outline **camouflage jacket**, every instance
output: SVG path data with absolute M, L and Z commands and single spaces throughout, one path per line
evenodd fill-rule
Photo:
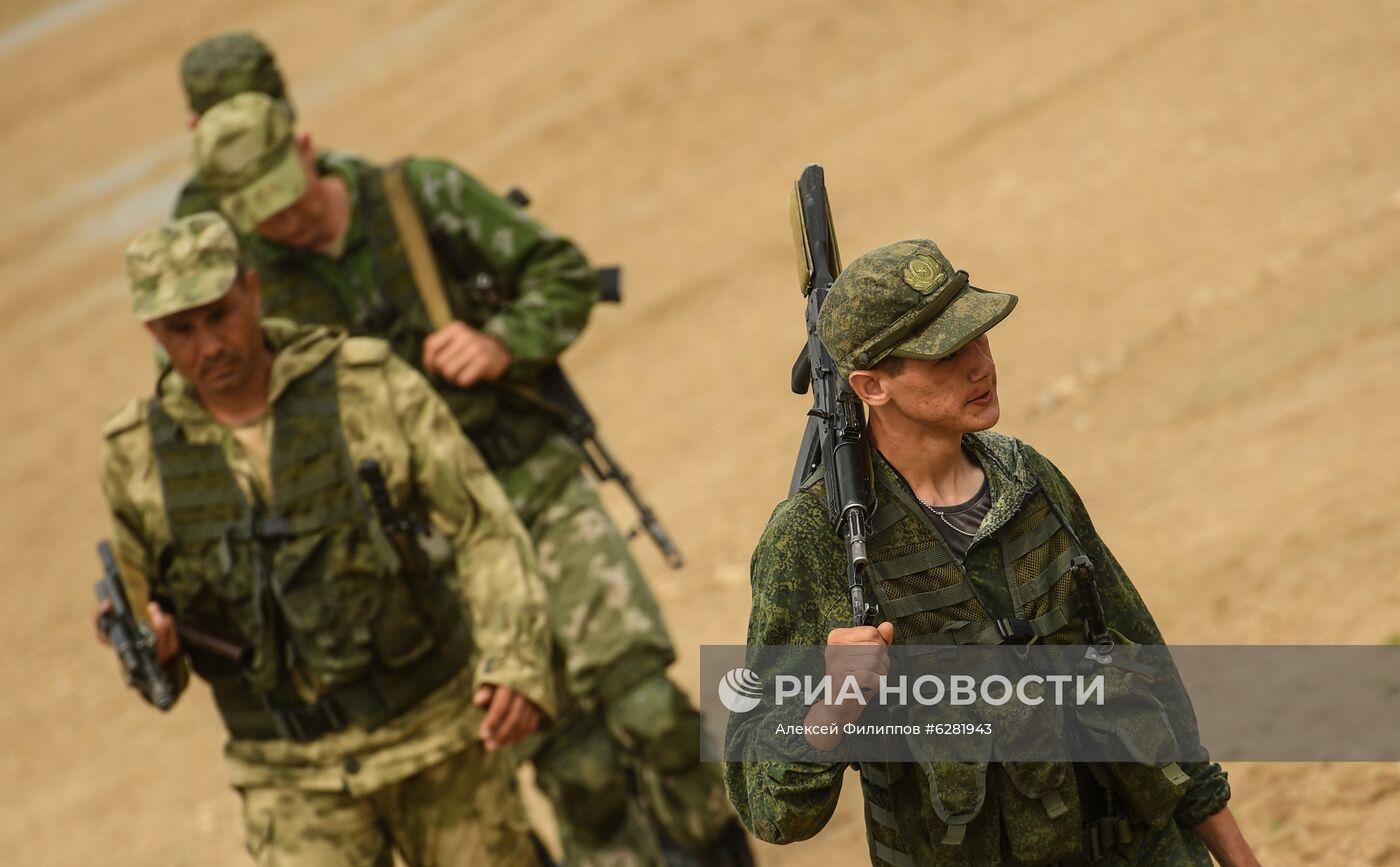
M 752 603 L 747 641 L 751 648 L 824 645 L 829 630 L 851 626 L 844 546 L 828 525 L 823 482 L 818 481 L 799 490 L 775 509 L 753 555 L 751 566 Z M 1070 483 L 1054 465 L 1029 446 L 1010 437 L 990 432 L 969 435 L 963 440 L 988 474 L 993 502 L 965 563 L 967 575 L 996 618 L 1013 615 L 1009 592 L 999 570 L 979 568 L 978 544 L 988 527 L 1003 524 L 1020 507 L 1020 494 L 1036 479 L 1066 517 L 1096 566 L 1096 575 L 1109 625 L 1138 644 L 1163 644 L 1163 638 L 1139 594 L 1095 530 L 1084 505 Z M 727 764 L 725 774 L 727 791 L 746 827 L 766 842 L 785 843 L 808 839 L 822 829 L 835 809 L 846 766 L 841 763 L 798 763 L 756 762 Z M 1192 781 L 1175 814 L 1178 826 L 1191 827 L 1224 807 L 1230 795 L 1224 772 L 1212 763 L 1182 764 Z M 938 863 L 937 849 L 924 828 L 904 828 L 914 863 Z M 759 713 L 731 721 L 730 750 L 772 727 Z M 878 486 L 902 485 L 897 472 L 877 453 L 875 459 Z
M 549 636 L 543 587 L 537 575 L 528 538 L 497 483 L 441 401 L 418 373 L 390 353 L 381 341 L 346 337 L 337 331 L 271 319 L 262 324 L 267 342 L 276 352 L 269 389 L 270 407 L 294 383 L 333 355 L 342 432 L 353 465 L 370 456 L 379 461 L 389 490 L 396 503 L 417 499 L 425 504 L 429 519 L 451 544 L 456 563 L 456 586 L 472 628 L 473 655 L 462 675 L 393 720 L 369 733 L 354 727 L 309 743 L 231 740 L 227 750 L 235 785 L 249 785 L 277 781 L 318 789 L 374 788 L 411 775 L 472 741 L 481 716 L 470 704 L 470 687 L 481 682 L 508 686 L 526 695 L 548 713 L 554 711 Z M 111 511 L 114 548 L 133 606 L 144 613 L 151 574 L 172 541 L 147 418 L 148 400 L 132 401 L 105 424 L 100 478 Z M 230 429 L 211 418 L 185 380 L 172 372 L 161 380 L 159 403 L 191 443 L 219 444 L 235 477 L 250 481 L 255 475 Z M 354 774 L 345 769 L 348 756 L 356 757 Z
M 451 164 L 434 159 L 408 158 L 401 165 L 428 237 L 454 317 L 500 340 L 512 355 L 512 364 L 501 383 L 480 384 L 465 390 L 434 382 L 493 468 L 511 467 L 536 449 L 558 425 L 534 407 L 511 398 L 510 389 L 527 388 L 582 333 L 597 297 L 597 275 L 579 250 Z M 256 236 L 246 240 L 248 262 L 262 277 L 265 315 L 344 327 L 348 332 L 387 339 L 397 354 L 421 370 L 421 342 L 433 330 L 405 262 L 399 240 L 379 184 L 382 169 L 348 153 L 326 150 L 318 155 L 318 172 L 342 178 L 350 192 L 352 216 L 339 257 L 278 245 Z M 175 212 L 207 208 L 211 199 L 194 180 L 183 189 Z

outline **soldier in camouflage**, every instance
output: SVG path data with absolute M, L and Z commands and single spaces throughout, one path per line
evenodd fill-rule
M 555 706 L 546 604 L 527 535 L 489 471 L 433 388 L 380 341 L 274 319 L 261 321 L 257 272 L 240 267 L 237 238 L 220 214 L 206 213 L 164 223 L 135 239 L 126 255 L 135 313 L 170 356 L 153 398 L 133 401 L 106 422 L 101 465 L 103 489 L 111 509 L 116 557 L 133 605 L 146 610 L 160 662 L 182 688 L 191 669 L 208 682 L 230 737 L 225 751 L 230 780 L 243 799 L 247 848 L 259 864 L 390 866 L 395 849 L 409 865 L 534 864 L 535 858 L 507 747 L 528 736 Z M 391 503 L 423 529 L 422 541 L 397 550 L 354 469 L 368 458 L 378 462 Z M 179 644 L 175 617 L 225 635 L 248 650 L 239 662 Z
M 179 74 L 190 112 L 189 126 L 192 130 L 201 115 L 219 101 L 236 94 L 247 92 L 262 93 L 282 104 L 294 120 L 295 112 L 274 55 L 260 39 L 248 32 L 232 32 L 211 37 L 198 43 L 187 51 L 180 63 Z M 218 210 L 218 205 L 195 174 L 182 183 L 173 214 L 179 216 Z
M 699 763 L 699 717 L 686 695 L 664 674 L 675 655 L 658 604 L 585 474 L 582 453 L 530 396 L 540 375 L 581 334 L 597 296 L 597 275 L 574 245 L 556 236 L 453 165 L 434 159 L 408 158 L 399 164 L 416 212 L 424 226 L 455 322 L 436 330 L 431 323 L 386 197 L 385 169 L 341 151 L 316 151 L 308 135 L 295 135 L 285 102 L 265 93 L 239 93 L 205 111 L 196 127 L 193 151 L 201 186 L 249 240 L 249 255 L 262 277 L 265 313 L 387 338 L 397 353 L 429 376 L 496 474 L 535 543 L 540 572 L 546 583 L 562 690 L 560 720 L 526 747 L 541 788 L 554 805 L 568 864 L 653 864 L 672 854 L 715 864 L 748 857 L 742 833 L 725 799 L 717 767 Z M 219 89 L 228 75 L 185 79 L 186 90 Z M 217 55 L 217 46 L 194 50 L 206 58 Z M 240 51 L 224 62 L 245 63 Z M 209 101 L 202 90 L 191 106 Z
M 1069 559 L 1083 553 L 1093 562 L 1110 633 L 1118 643 L 1160 644 L 1164 641 L 1141 597 L 1099 536 L 1074 488 L 1052 463 L 1024 442 L 989 430 L 1000 419 L 996 372 L 986 332 L 1011 312 L 1017 298 L 971 287 L 930 240 L 889 244 L 855 260 L 836 278 L 819 317 L 820 338 L 869 414 L 877 504 L 868 541 L 874 579 L 867 585 L 889 622 L 850 628 L 845 545 L 830 528 L 821 470 L 776 508 L 753 555 L 749 644 L 765 666 L 780 658 L 783 646 L 827 645 L 828 675 L 872 679 L 887 671 L 889 645 L 1083 643 L 1083 613 Z M 1227 807 L 1229 788 L 1221 768 L 1208 762 L 1151 766 L 922 763 L 861 763 L 860 772 L 871 862 L 887 866 L 1017 864 L 1210 865 L 1207 846 L 1224 865 L 1257 864 Z M 832 815 L 847 767 L 842 762 L 737 762 L 726 766 L 726 789 L 745 826 L 763 840 L 785 844 L 814 836 Z M 860 717 L 862 704 L 814 704 L 806 722 L 832 732 Z M 758 714 L 731 719 L 730 750 L 757 743 L 773 725 Z M 807 735 L 814 759 L 838 746 L 842 735 Z

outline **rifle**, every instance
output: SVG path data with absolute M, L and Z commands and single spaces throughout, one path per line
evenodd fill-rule
M 99 614 L 99 625 L 115 650 L 124 667 L 127 683 L 141 692 L 161 711 L 169 710 L 177 695 L 167 672 L 157 663 L 154 647 L 154 638 L 149 629 L 136 620 L 127 596 L 109 543 L 104 539 L 99 542 L 97 549 L 104 575 L 94 586 L 100 603 L 110 603 L 111 610 Z
M 840 373 L 820 339 L 817 326 L 820 310 L 841 267 L 822 166 L 809 164 L 794 185 L 790 208 L 800 288 L 806 300 L 806 343 L 791 371 L 792 392 L 803 395 L 810 387 L 813 400 L 789 489 L 790 497 L 813 471 L 823 466 L 828 514 L 833 530 L 846 542 L 848 586 L 854 625 L 876 625 L 879 616 L 878 607 L 865 601 L 865 574 L 869 564 L 866 542 L 868 523 L 875 506 L 873 470 L 862 404 Z
M 630 541 L 643 531 L 653 540 L 671 569 L 681 569 L 684 564 L 684 557 L 652 508 L 636 488 L 630 475 L 613 457 L 598 435 L 596 422 L 562 368 L 557 363 L 550 366 L 541 376 L 537 394 L 524 394 L 513 388 L 510 393 L 523 399 L 557 419 L 565 432 L 583 451 L 590 471 L 599 482 L 615 481 L 638 513 L 638 523 L 625 534 Z M 600 285 L 599 300 L 608 303 L 621 303 L 621 269 L 616 266 L 604 266 L 596 270 Z M 532 199 L 519 187 L 512 187 L 503 197 L 519 208 L 526 209 Z M 465 273 L 462 263 L 455 263 Z
M 629 541 L 644 530 L 658 547 L 669 566 L 676 570 L 684 566 L 684 558 L 653 510 L 633 484 L 631 476 L 614 458 L 598 436 L 595 421 L 560 366 L 555 364 L 545 371 L 540 380 L 539 391 L 542 402 L 549 405 L 553 414 L 560 419 L 565 431 L 582 449 L 591 472 L 601 482 L 616 481 L 638 514 L 638 524 L 627 532 Z

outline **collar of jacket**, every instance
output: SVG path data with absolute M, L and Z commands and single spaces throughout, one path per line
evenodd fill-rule
M 284 319 L 269 318 L 262 321 L 262 330 L 266 344 L 275 352 L 269 382 L 268 409 L 274 404 L 291 383 L 307 375 L 338 350 L 347 336 L 342 330 L 323 326 L 304 326 Z M 173 369 L 167 368 L 158 379 L 156 391 L 162 409 L 181 427 L 190 443 L 220 443 L 227 428 L 211 416 L 200 402 L 192 385 Z
M 989 481 L 992 503 L 972 542 L 973 545 L 996 532 L 1014 516 L 1036 485 L 1036 480 L 1026 461 L 1020 441 L 1013 437 L 990 431 L 964 434 L 962 444 L 975 455 Z M 876 471 L 885 485 L 907 490 L 907 484 L 901 476 L 878 450 L 874 450 Z
M 316 167 L 318 175 L 336 175 L 346 184 L 349 198 L 350 218 L 341 255 L 342 259 L 350 252 L 366 241 L 366 231 L 359 206 L 361 180 L 359 175 L 364 162 L 349 153 L 331 150 L 317 150 Z M 320 253 L 275 243 L 253 233 L 253 238 L 258 250 L 258 258 L 271 262 L 284 261 L 307 257 L 324 257 Z

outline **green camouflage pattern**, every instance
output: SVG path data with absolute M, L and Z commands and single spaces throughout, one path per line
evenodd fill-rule
M 217 213 L 205 212 L 183 218 L 169 220 L 144 232 L 131 242 L 125 253 L 126 274 L 132 295 L 132 312 L 142 323 L 213 302 L 224 296 L 232 286 L 238 273 L 239 249 L 237 238 L 226 220 Z
M 501 462 L 496 468 L 502 486 L 532 538 L 546 587 L 563 703 L 571 720 L 544 733 L 535 761 L 544 785 L 552 789 L 571 863 L 651 863 L 656 844 L 651 821 L 678 840 L 702 838 L 731 820 L 717 774 L 697 763 L 657 773 L 646 758 L 670 744 L 682 752 L 696 740 L 687 723 L 696 713 L 687 701 L 659 704 L 648 713 L 655 733 L 646 739 L 609 713 L 610 703 L 636 683 L 661 674 L 675 654 L 658 605 L 630 552 L 582 471 L 583 455 L 540 410 L 503 397 L 487 384 L 464 390 L 437 385 L 471 437 L 528 441 L 545 432 L 520 460 Z M 412 157 L 402 162 L 407 183 L 428 233 L 454 316 L 501 340 L 514 359 L 503 383 L 509 388 L 528 387 L 582 332 L 597 296 L 597 276 L 579 251 L 449 162 Z M 264 313 L 326 323 L 385 338 L 411 363 L 421 364 L 421 342 L 432 330 L 406 265 L 378 242 L 377 232 L 395 232 L 384 200 L 375 194 L 381 169 L 347 153 L 326 150 L 318 156 L 318 172 L 343 179 L 355 207 L 342 254 L 337 258 L 254 239 L 249 242 L 249 261 L 262 278 Z M 645 815 L 623 797 L 629 769 L 653 792 Z M 371 315 L 385 300 L 398 313 L 390 321 Z M 589 798 L 564 797 L 583 788 Z
M 605 511 L 592 482 L 578 469 L 581 456 L 577 446 L 561 435 L 555 435 L 523 463 L 502 473 L 498 478 L 533 540 L 538 571 L 545 585 L 556 645 L 563 656 L 567 692 L 583 701 L 615 693 L 627 679 L 668 666 L 676 657 L 660 608 L 627 545 Z
M 753 661 L 759 666 L 781 665 L 782 646 L 823 645 L 830 630 L 851 625 L 845 577 L 845 549 L 827 522 L 824 482 L 816 479 L 776 508 L 754 553 L 751 569 L 752 601 L 748 638 L 754 653 L 772 657 Z M 1017 516 L 1037 482 L 1065 517 L 1093 562 L 1108 622 L 1121 636 L 1141 644 L 1163 644 L 1162 637 L 1140 596 L 1096 531 L 1075 489 L 1052 463 L 1019 440 L 990 432 L 967 435 L 964 441 L 988 475 L 993 503 L 976 537 L 983 540 Z M 897 845 L 917 864 L 1000 863 L 998 823 L 1017 805 L 1002 803 L 1015 790 L 999 781 L 1005 774 L 989 775 L 982 808 L 961 846 L 945 846 L 931 833 L 928 782 L 917 765 L 889 765 L 891 780 L 887 796 L 866 786 L 868 832 L 873 863 L 884 864 L 874 844 Z M 726 789 L 745 826 L 759 838 L 779 844 L 807 839 L 819 832 L 834 812 L 846 766 L 823 761 L 814 750 L 810 763 L 760 762 L 726 764 Z M 1105 863 L 1210 864 L 1202 843 L 1185 830 L 1225 807 L 1230 789 L 1218 764 L 1183 764 L 1191 780 L 1173 815 L 1175 820 L 1159 831 L 1143 829 L 1132 847 Z M 974 542 L 963 567 L 991 617 L 1013 616 L 1013 605 L 997 545 Z M 755 741 L 774 725 L 761 714 L 751 714 L 731 722 L 731 749 Z M 1054 840 L 1036 841 L 1037 833 L 1053 831 L 1030 820 L 1038 814 L 1028 809 L 1017 830 L 1025 849 L 1053 848 Z M 877 499 L 891 499 L 902 480 L 877 453 Z M 870 803 L 887 797 L 889 802 L 874 805 L 896 815 L 900 839 L 894 842 L 870 813 Z M 943 544 L 937 533 L 920 522 L 905 522 L 921 543 Z M 906 638 L 896 630 L 896 644 Z
M 662 862 L 657 828 L 678 844 L 695 850 L 710 844 L 733 819 L 716 765 L 699 762 L 700 717 L 683 692 L 659 670 L 592 712 L 578 707 L 540 737 L 530 756 L 540 789 L 554 805 L 566 864 L 587 867 L 646 867 Z
M 820 337 L 844 378 L 857 369 L 869 369 L 890 355 L 933 360 L 948 355 L 993 327 L 1012 311 L 1018 297 L 968 287 L 965 274 L 956 272 L 934 242 L 924 239 L 893 243 L 865 254 L 846 266 L 833 283 L 817 322 Z
M 190 110 L 199 116 L 216 104 L 244 92 L 258 92 L 278 100 L 294 116 L 281 74 L 277 67 L 274 55 L 265 43 L 249 32 L 233 32 L 210 37 L 191 47 L 182 58 L 180 65 L 180 78 Z
M 395 848 L 409 867 L 472 867 L 482 864 L 532 866 L 537 863 L 529 838 L 529 830 L 508 754 L 488 754 L 477 743 L 371 794 L 357 795 L 344 791 L 311 791 L 285 786 L 253 786 L 241 789 L 246 846 L 255 863 L 261 867 L 392 867 Z
M 383 342 L 273 319 L 263 322 L 264 336 L 276 352 L 270 383 L 270 401 L 275 403 L 290 382 L 305 376 L 334 355 L 342 430 L 352 465 L 371 457 L 379 462 L 394 502 L 423 501 L 430 522 L 448 540 L 456 565 L 456 587 L 472 625 L 474 683 L 493 683 L 513 687 L 552 715 L 556 708 L 545 591 L 538 578 L 529 539 L 491 473 L 422 376 L 389 353 Z M 172 542 L 148 424 L 146 401 L 134 401 L 112 417 L 104 428 L 101 481 L 112 512 L 114 549 L 132 599 L 144 605 L 156 563 Z M 236 479 L 255 476 L 229 429 L 209 417 L 190 386 L 176 373 L 161 378 L 160 406 L 179 426 L 187 442 L 221 445 Z M 316 765 L 327 759 L 325 743 L 286 744 L 288 752 L 272 754 L 269 764 L 290 763 L 305 770 L 308 781 L 320 779 Z M 366 774 L 361 782 L 389 782 Z M 412 763 L 397 761 L 396 774 Z
M 578 470 L 582 457 L 575 443 L 556 434 L 523 463 L 501 473 L 502 485 L 534 540 L 539 571 L 547 589 L 566 715 L 530 748 L 540 787 L 555 806 L 567 863 L 575 865 L 647 865 L 657 863 L 656 825 L 681 845 L 699 846 L 714 838 L 732 818 L 717 769 L 699 762 L 699 715 L 684 693 L 663 674 L 675 655 L 659 607 L 626 544 L 607 515 L 591 481 Z M 634 774 L 642 795 L 640 802 L 628 796 L 627 770 Z
M 203 114 L 196 125 L 192 141 L 192 156 L 201 184 L 218 199 L 220 210 L 241 233 L 249 233 L 261 222 L 293 204 L 305 191 L 307 178 L 295 149 L 291 116 L 283 105 L 262 93 L 242 93 L 215 105 Z
M 555 234 L 454 165 L 437 159 L 409 158 L 402 162 L 408 185 L 431 242 L 453 316 L 501 340 L 513 357 L 506 383 L 529 384 L 581 335 L 599 292 L 597 276 L 577 246 Z M 349 153 L 328 150 L 317 154 L 317 173 L 342 178 L 350 192 L 354 212 L 338 259 L 253 238 L 247 245 L 248 262 L 263 278 L 264 314 L 343 327 L 353 333 L 389 339 L 398 355 L 420 367 L 422 341 L 433 330 L 409 275 L 378 263 L 374 233 L 393 222 L 386 203 L 366 193 L 381 169 Z M 476 386 L 460 411 L 478 415 L 472 403 L 496 404 L 490 386 Z M 377 306 L 386 293 L 392 315 L 381 316 Z

